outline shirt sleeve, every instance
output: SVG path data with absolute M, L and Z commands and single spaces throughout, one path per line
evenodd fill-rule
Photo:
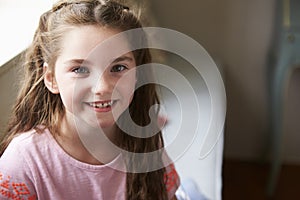
M 165 179 L 166 191 L 167 189 L 169 199 L 172 199 L 174 196 L 180 184 L 180 180 L 176 170 L 174 164 L 170 164 L 170 165 L 166 167 L 166 171 L 164 179 Z
M 24 153 L 22 153 L 21 145 L 17 143 L 20 140 L 13 140 L 9 145 L 3 154 L 0 158 L 0 200 L 37 200 L 36 196 L 33 182 L 31 176 L 30 170 L 24 157 Z

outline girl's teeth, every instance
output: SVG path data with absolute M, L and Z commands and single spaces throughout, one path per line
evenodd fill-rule
M 96 108 L 104 108 L 112 105 L 113 103 L 113 101 L 109 101 L 111 102 L 101 103 L 91 103 L 90 105 Z

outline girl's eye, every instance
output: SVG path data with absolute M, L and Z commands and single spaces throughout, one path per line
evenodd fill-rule
M 85 74 L 89 73 L 89 71 L 87 67 L 79 67 L 75 68 L 71 71 L 77 74 Z
M 120 65 L 115 65 L 111 68 L 111 72 L 120 72 L 125 70 L 128 69 L 125 65 L 118 64 Z

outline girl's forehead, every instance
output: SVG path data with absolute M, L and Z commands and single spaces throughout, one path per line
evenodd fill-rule
M 120 32 L 114 29 L 111 29 L 94 25 L 86 25 L 84 26 L 76 26 L 69 29 L 62 35 L 61 45 L 62 45 L 63 50 L 71 47 L 74 48 L 80 47 L 81 48 L 85 48 L 82 50 L 88 50 L 94 48 L 98 45 L 112 37 Z
M 71 55 L 75 57 L 81 57 L 85 58 L 90 56 L 101 55 L 107 56 L 111 55 L 113 57 L 119 57 L 113 54 L 123 51 L 123 55 L 126 52 L 131 52 L 130 46 L 126 38 L 125 34 L 123 35 L 121 31 L 114 29 L 93 25 L 86 25 L 84 26 L 80 26 L 72 28 L 65 32 L 62 38 L 61 43 L 60 56 Z
M 132 51 L 130 48 L 130 46 L 125 34 L 118 30 L 94 25 L 88 25 L 84 26 L 80 26 L 69 29 L 65 33 L 62 38 L 60 52 L 58 57 L 58 61 L 62 61 L 76 59 L 86 59 L 91 61 L 95 63 L 104 62 L 106 63 L 111 61 L 126 54 L 133 57 Z

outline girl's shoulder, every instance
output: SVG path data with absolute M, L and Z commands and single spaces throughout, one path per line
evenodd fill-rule
M 26 143 L 30 141 L 30 139 L 32 139 L 36 133 L 37 134 L 38 134 L 36 130 L 34 129 L 32 129 L 26 132 L 18 133 L 13 139 L 11 143 L 13 144 L 18 143 Z
M 17 164 L 21 162 L 25 159 L 26 156 L 32 154 L 32 151 L 36 151 L 41 145 L 41 143 L 45 143 L 47 135 L 46 133 L 46 129 L 45 129 L 41 132 L 39 132 L 34 129 L 33 129 L 26 132 L 20 133 L 15 136 L 10 143 L 0 158 L 0 165 L 8 165 L 5 163 L 12 163 Z M 25 163 L 20 163 L 23 164 Z
M 39 129 L 39 131 L 38 131 L 35 129 L 31 129 L 31 130 L 17 134 L 12 140 L 10 144 L 8 145 L 7 150 L 11 149 L 12 148 L 16 150 L 19 149 L 25 149 L 33 147 L 37 145 L 39 145 L 39 143 L 45 140 L 47 135 L 48 131 L 47 129 Z
M 28 156 L 31 155 L 30 148 L 34 147 L 34 140 L 35 135 L 37 135 L 36 131 L 32 130 L 27 132 L 19 134 L 12 140 L 0 158 L 0 190 L 5 191 L 5 193 L 0 193 L 0 199 L 18 199 L 22 196 L 23 198 L 30 199 L 36 199 L 35 196 L 33 184 L 33 179 L 32 172 L 29 166 L 28 161 Z
M 169 198 L 171 199 L 175 194 L 176 191 L 179 187 L 180 183 L 180 179 L 178 174 L 175 168 L 174 164 L 170 164 L 165 168 L 166 170 L 164 178 L 165 183 Z

